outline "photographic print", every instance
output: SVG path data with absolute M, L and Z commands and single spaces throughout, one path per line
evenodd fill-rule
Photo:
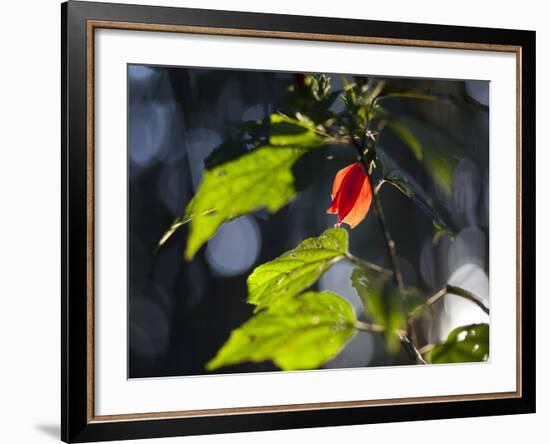
M 535 62 L 535 35 L 532 31 L 86 2 L 69 2 L 62 4 L 62 117 L 61 436 L 68 443 L 530 413 L 535 411 Z
M 133 378 L 410 365 L 460 364 L 489 361 L 489 82 L 469 79 L 447 80 L 325 73 L 298 73 L 129 64 L 128 69 L 128 376 Z

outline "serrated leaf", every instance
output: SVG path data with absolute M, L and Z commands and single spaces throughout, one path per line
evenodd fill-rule
M 247 361 L 258 362 L 270 360 L 283 370 L 313 369 L 319 367 L 338 353 L 355 333 L 354 325 L 356 318 L 352 308 L 346 300 L 330 292 L 308 292 L 273 306 L 257 314 L 241 326 L 233 331 L 227 341 L 212 360 L 208 362 L 206 368 L 210 370 Z
M 295 179 L 292 170 L 295 163 L 307 152 L 322 145 L 324 139 L 316 134 L 313 128 L 302 122 L 279 115 L 272 115 L 271 124 L 270 145 L 260 147 L 231 161 L 222 164 L 205 171 L 202 181 L 190 207 L 186 208 L 186 214 L 190 221 L 190 229 L 185 254 L 186 259 L 190 260 L 204 243 L 212 237 L 222 223 L 261 208 L 265 208 L 273 214 L 294 197 L 296 193 Z
M 294 249 L 289 251 L 272 261 L 261 265 L 254 270 L 247 280 L 248 290 L 248 302 L 256 306 L 256 311 L 284 300 L 290 298 L 315 283 L 334 263 L 343 258 L 348 250 L 348 235 L 346 230 L 341 228 L 331 228 L 322 233 L 319 237 L 306 239 Z
M 374 323 L 383 326 L 386 343 L 386 347 L 389 352 L 394 353 L 399 349 L 400 338 L 396 333 L 406 327 L 406 318 L 403 309 L 400 295 L 391 278 L 385 274 L 363 268 L 356 268 L 352 273 L 352 284 L 363 302 L 366 314 L 371 318 Z
M 449 363 L 478 362 L 487 361 L 489 354 L 489 324 L 474 324 L 455 328 L 448 336 L 445 342 L 434 346 L 427 354 L 428 359 L 434 364 Z
M 448 233 L 452 235 L 452 231 L 447 224 L 433 206 L 431 200 L 423 189 L 414 178 L 399 168 L 395 162 L 383 150 L 377 150 L 383 165 L 384 175 L 384 181 L 392 185 L 412 200 L 431 220 L 436 230 Z

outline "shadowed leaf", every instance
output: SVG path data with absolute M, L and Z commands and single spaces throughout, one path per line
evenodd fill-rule
M 412 200 L 431 220 L 437 232 L 453 235 L 452 231 L 447 224 L 433 206 L 431 199 L 423 189 L 412 176 L 401 170 L 393 160 L 384 151 L 379 149 L 378 153 L 383 165 L 384 175 L 384 181 L 392 185 Z
M 394 131 L 397 136 L 404 142 L 413 153 L 418 160 L 422 160 L 424 155 L 422 146 L 417 138 L 407 127 L 403 125 L 396 121 L 388 121 L 388 127 Z
M 221 144 L 216 148 L 208 155 L 204 161 L 205 168 L 210 169 L 227 162 L 234 160 L 248 152 L 245 144 L 233 141 L 229 141 Z
M 456 166 L 461 155 L 462 150 L 457 141 L 452 139 L 449 135 L 445 134 L 439 129 L 421 121 L 409 118 L 392 119 L 383 115 L 382 120 L 385 120 L 387 125 L 404 143 L 421 163 L 425 166 L 426 170 L 443 191 L 450 192 L 453 187 L 453 173 Z M 454 152 L 453 156 L 446 155 L 445 152 Z
M 384 333 L 386 342 L 386 347 L 389 352 L 394 353 L 398 351 L 400 340 L 397 334 L 397 330 L 402 330 L 406 325 L 406 319 L 401 302 L 401 298 L 397 288 L 394 284 L 392 278 L 385 274 L 362 268 L 356 268 L 352 273 L 352 284 L 363 302 L 366 314 L 371 318 L 374 323 L 383 326 L 385 329 Z
M 386 83 L 380 95 L 377 97 L 376 102 L 381 104 L 389 100 L 420 100 L 436 102 L 456 107 L 461 107 L 477 111 L 488 112 L 488 106 L 481 104 L 473 99 L 464 91 L 458 94 L 446 94 L 436 93 L 429 90 L 415 89 L 408 87 L 399 87 L 398 85 Z
M 256 305 L 256 311 L 291 297 L 314 284 L 333 264 L 343 258 L 348 249 L 348 235 L 346 230 L 341 228 L 332 228 L 327 230 L 319 237 L 306 239 L 296 248 L 287 252 L 274 260 L 258 266 L 248 278 L 248 302 Z
M 356 320 L 353 310 L 347 301 L 330 292 L 308 292 L 267 309 L 257 314 L 241 326 L 233 331 L 227 341 L 212 360 L 207 363 L 207 369 L 210 370 L 247 361 L 258 362 L 271 360 L 283 370 L 313 369 L 319 367 L 337 354 L 354 334 L 354 324 Z

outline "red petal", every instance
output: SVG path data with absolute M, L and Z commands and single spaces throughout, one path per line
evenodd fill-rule
M 357 163 L 353 163 L 353 164 L 339 170 L 336 174 L 335 178 L 334 179 L 332 192 L 331 197 L 333 200 L 340 188 L 345 176 L 351 169 L 356 167 Z
M 360 192 L 353 206 L 346 216 L 341 219 L 341 222 L 346 223 L 353 229 L 356 226 L 365 218 L 370 208 L 371 203 L 372 199 L 372 191 L 369 179 L 365 176 Z
M 363 206 L 359 205 L 355 211 L 354 208 L 358 205 L 357 201 L 363 193 L 363 201 L 368 198 L 367 212 L 370 205 L 370 186 L 368 183 L 367 177 L 361 164 L 355 163 L 338 172 L 333 188 L 333 200 L 330 207 L 326 210 L 328 214 L 338 214 L 338 223 L 344 222 L 349 223 L 348 220 L 351 220 L 354 226 L 358 223 L 365 217 L 366 213 L 359 219 Z M 353 211 L 355 212 L 347 219 L 348 214 Z M 365 188 L 365 182 L 367 183 L 368 189 Z

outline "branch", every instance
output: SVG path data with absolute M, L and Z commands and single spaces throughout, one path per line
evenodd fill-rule
M 386 222 L 384 213 L 378 197 L 379 187 L 374 187 L 368 165 L 365 158 L 364 151 L 367 134 L 365 131 L 361 144 L 355 144 L 361 158 L 361 162 L 367 176 L 372 192 L 372 199 L 374 203 L 374 210 L 380 226 L 386 245 L 395 283 L 399 291 L 401 299 L 403 310 L 406 306 L 406 297 L 404 291 L 404 282 L 399 268 L 397 262 L 397 257 L 395 249 L 395 242 L 391 236 Z M 416 333 L 414 325 L 414 321 L 412 317 L 408 315 L 407 320 L 407 330 L 400 337 L 402 342 L 408 346 L 411 357 L 421 364 L 427 364 L 415 344 L 416 340 Z
M 428 364 L 423 357 L 421 352 L 410 340 L 407 335 L 406 331 L 399 329 L 394 332 L 399 338 L 402 343 L 407 346 L 412 355 L 416 358 L 417 361 L 423 364 Z M 372 333 L 382 333 L 385 331 L 385 327 L 377 324 L 366 323 L 358 320 L 356 320 L 354 326 L 357 330 Z
M 474 303 L 488 315 L 490 314 L 489 308 L 485 304 L 482 300 L 472 293 L 462 288 L 450 285 L 446 285 L 447 292 L 455 295 L 460 296 Z
M 391 271 L 371 262 L 367 261 L 356 256 L 348 252 L 347 252 L 345 256 L 349 261 L 361 267 L 369 269 L 373 271 L 390 275 L 394 273 Z
M 374 210 L 384 237 L 390 259 L 390 260 L 395 282 L 402 295 L 404 287 L 403 279 L 398 266 L 395 248 L 395 243 L 392 238 L 386 223 L 385 216 L 378 197 L 378 188 L 373 186 L 371 175 L 369 170 L 369 166 L 366 161 L 364 154 L 364 150 L 366 138 L 366 132 L 361 144 L 356 143 L 356 146 L 372 192 L 372 199 L 374 203 Z
M 409 346 L 417 361 L 420 363 L 425 365 L 428 364 L 427 362 L 423 357 L 421 352 L 414 343 L 410 340 L 408 335 L 404 334 L 406 335 L 400 336 L 401 340 Z
M 385 330 L 384 326 L 376 324 L 361 322 L 363 321 L 356 320 L 354 326 L 357 330 L 368 332 L 376 333 L 380 333 L 385 331 Z
M 384 237 L 390 260 L 395 282 L 402 295 L 404 288 L 404 284 L 402 276 L 397 263 L 397 257 L 395 249 L 395 243 L 391 236 L 386 222 L 384 213 L 379 200 L 378 195 L 374 187 L 369 173 L 368 168 L 365 164 L 364 158 L 362 158 L 362 163 L 366 169 L 367 175 L 371 188 L 373 191 L 372 196 L 373 194 L 374 209 L 382 232 Z
M 374 192 L 377 196 L 382 186 L 386 181 L 387 180 L 384 179 L 380 180 L 374 190 Z
M 475 304 L 484 312 L 488 315 L 490 314 L 490 310 L 482 300 L 478 297 L 472 293 L 460 287 L 453 286 L 451 285 L 447 285 L 439 290 L 432 296 L 423 304 L 415 309 L 411 314 L 412 318 L 417 316 L 424 310 L 422 309 L 428 308 L 435 304 L 447 294 L 453 294 L 464 298 Z
M 324 158 L 327 160 L 331 161 L 335 161 L 349 163 L 359 160 L 357 158 L 353 159 L 351 159 L 344 157 L 340 157 L 332 155 L 328 155 Z

